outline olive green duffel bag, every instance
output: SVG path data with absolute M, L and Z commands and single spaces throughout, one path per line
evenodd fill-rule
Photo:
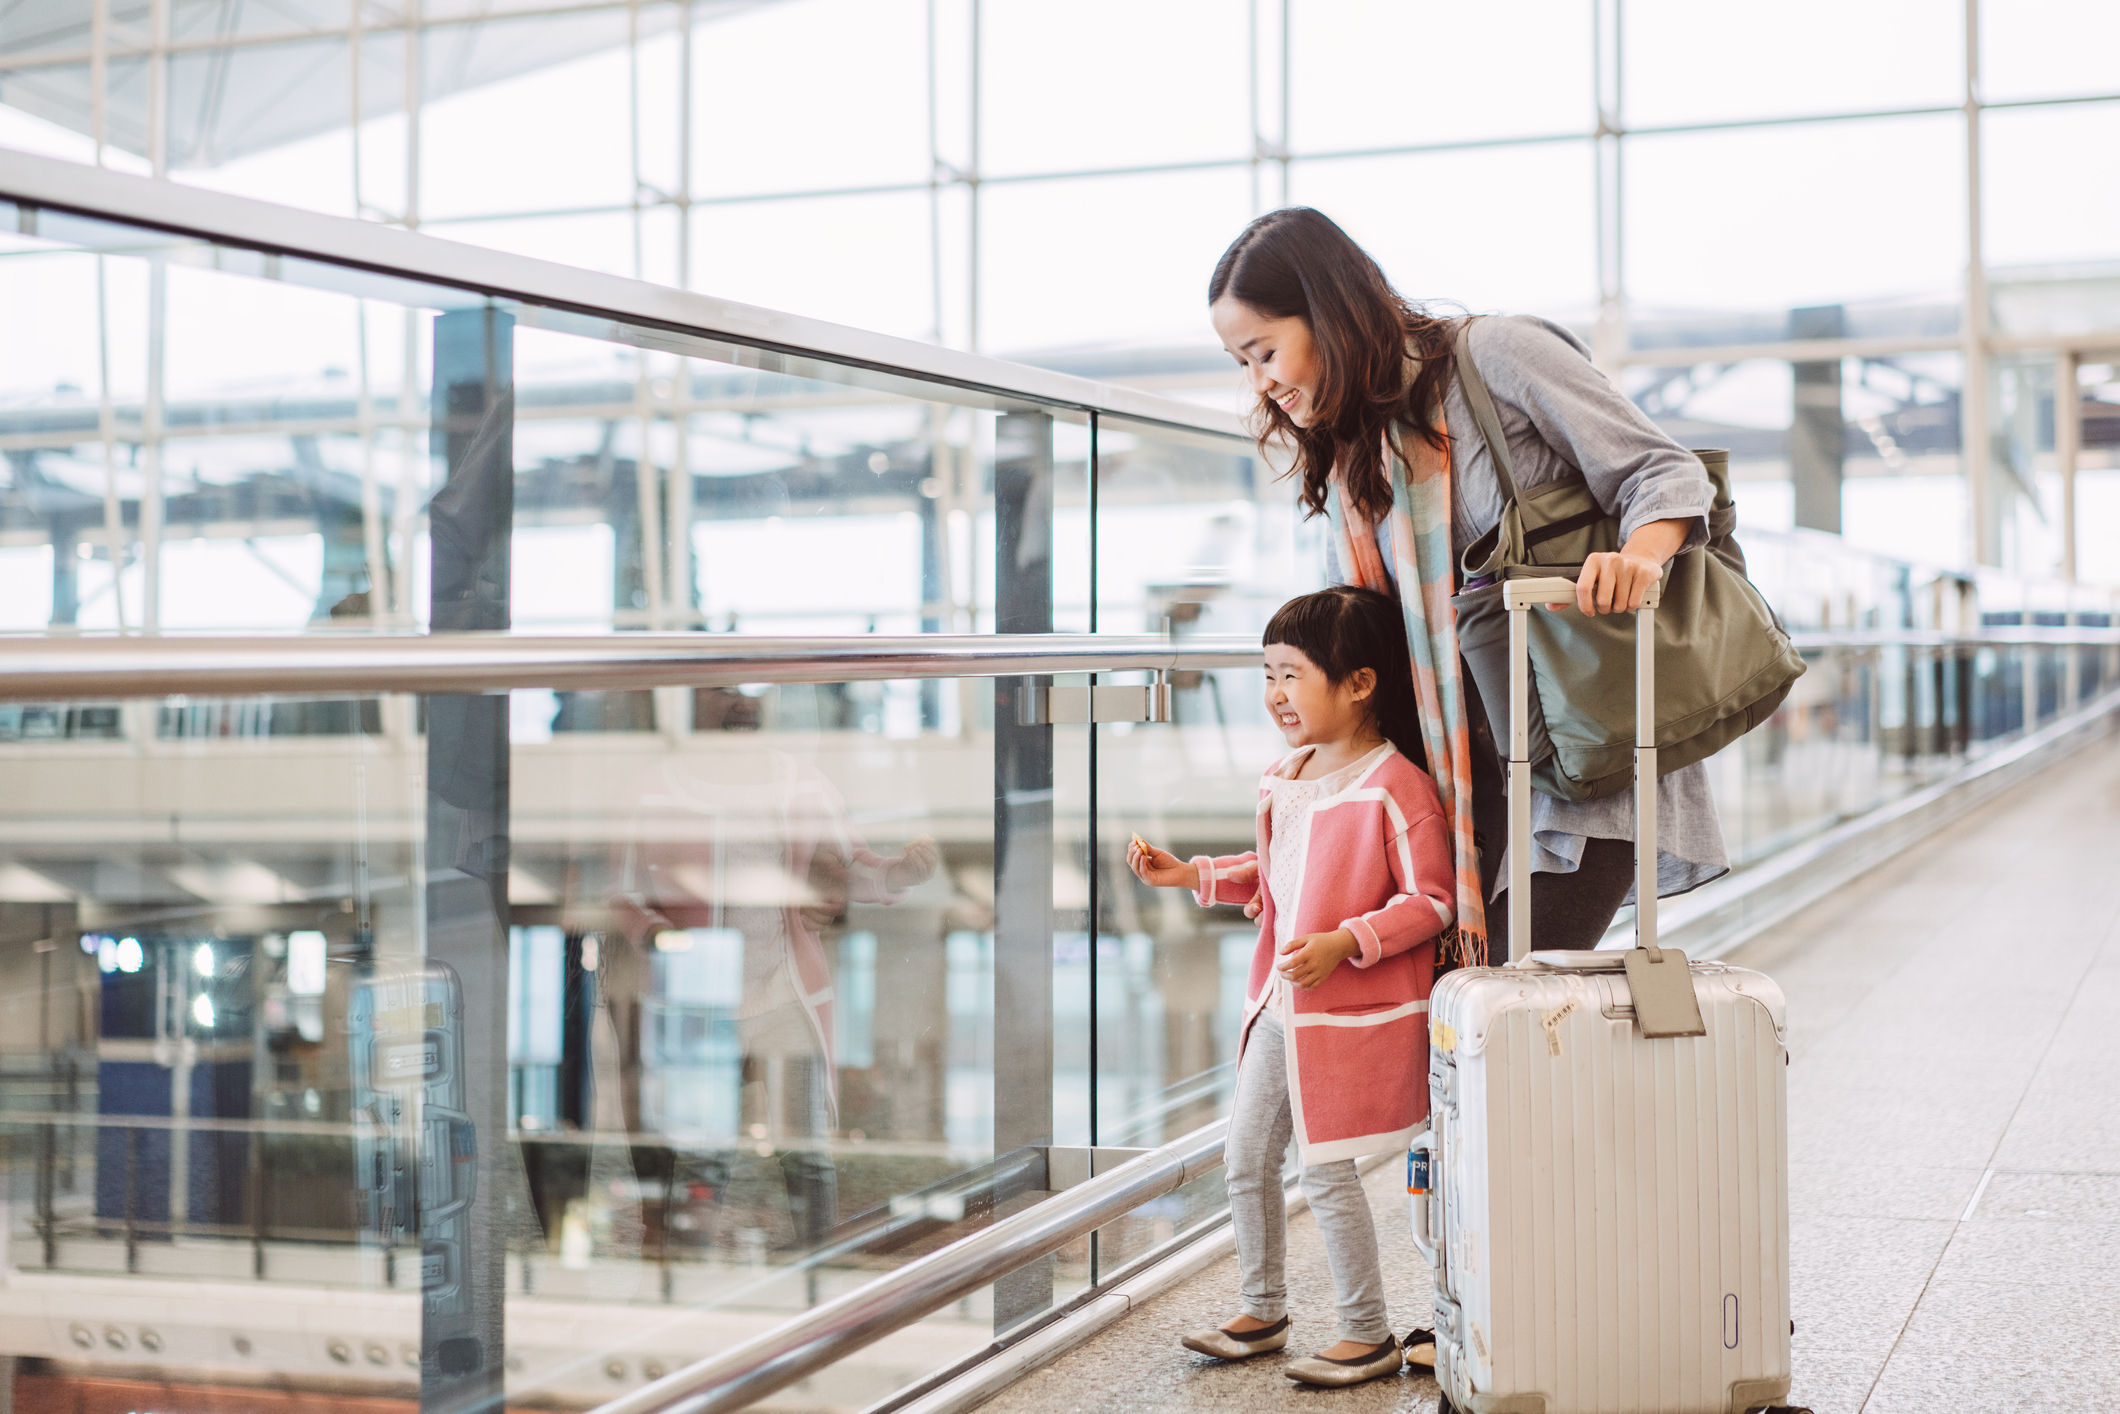
M 1737 544 L 1726 451 L 1697 451 L 1715 488 L 1706 545 L 1677 555 L 1665 568 L 1660 605 L 1654 616 L 1657 643 L 1656 700 L 1659 772 L 1663 775 L 1704 759 L 1768 718 L 1806 668 L 1775 615 L 1749 579 Z M 1508 630 L 1502 583 L 1511 578 L 1576 576 L 1589 554 L 1620 549 L 1618 518 L 1603 511 L 1579 476 L 1520 495 L 1499 417 L 1467 348 L 1468 319 L 1456 338 L 1456 371 L 1492 460 L 1505 504 L 1498 526 L 1466 550 L 1463 567 L 1465 583 L 1488 582 L 1454 596 L 1460 652 L 1472 673 L 1498 743 L 1509 741 Z M 1633 783 L 1635 615 L 1621 613 L 1587 617 L 1571 608 L 1528 614 L 1531 667 L 1530 730 L 1535 789 L 1566 800 L 1589 800 L 1625 790 Z

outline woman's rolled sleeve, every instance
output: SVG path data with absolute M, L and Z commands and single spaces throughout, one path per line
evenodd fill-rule
M 1558 326 L 1531 316 L 1482 319 L 1474 324 L 1470 344 L 1479 370 L 1498 401 L 1518 407 L 1547 444 L 1578 469 L 1601 508 L 1619 517 L 1622 544 L 1642 526 L 1658 520 L 1690 520 L 1682 550 L 1696 548 L 1707 541 L 1706 518 L 1713 504 L 1714 488 L 1698 458 L 1676 443 L 1597 369 L 1580 343 Z

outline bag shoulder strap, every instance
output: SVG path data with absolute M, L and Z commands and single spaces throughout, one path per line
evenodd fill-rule
M 1513 462 L 1493 399 L 1473 360 L 1469 345 L 1474 318 L 1467 318 L 1460 324 L 1454 339 L 1454 360 L 1460 385 L 1486 445 L 1505 503 L 1516 503 L 1519 498 L 1513 471 Z

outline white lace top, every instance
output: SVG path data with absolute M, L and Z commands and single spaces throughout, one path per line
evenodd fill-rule
M 1293 937 L 1309 845 L 1311 812 L 1318 801 L 1351 787 L 1395 748 L 1386 743 L 1352 763 L 1322 777 L 1301 780 L 1291 779 L 1317 748 L 1303 747 L 1279 764 L 1270 777 L 1271 840 L 1266 885 L 1274 905 L 1276 955 Z M 1270 985 L 1269 1005 L 1279 1005 L 1290 984 L 1277 966 Z

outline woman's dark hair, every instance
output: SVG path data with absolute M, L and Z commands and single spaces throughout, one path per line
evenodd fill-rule
M 1292 599 L 1275 612 L 1264 633 L 1261 646 L 1283 645 L 1300 651 L 1337 686 L 1362 668 L 1371 669 L 1378 682 L 1368 704 L 1376 730 L 1415 765 L 1427 769 L 1405 626 L 1398 604 L 1387 595 L 1366 588 L 1342 585 Z
M 1326 511 L 1329 480 L 1337 465 L 1345 493 L 1359 515 L 1374 522 L 1392 505 L 1390 474 L 1382 453 L 1383 436 L 1400 420 L 1408 421 L 1432 447 L 1447 449 L 1436 415 L 1449 362 L 1450 323 L 1414 306 L 1394 290 L 1375 261 L 1332 220 L 1312 208 L 1295 207 L 1272 211 L 1252 221 L 1218 260 L 1209 285 L 1210 305 L 1226 296 L 1268 318 L 1301 318 L 1310 328 L 1321 371 L 1309 428 L 1297 427 L 1280 406 L 1262 397 L 1254 427 L 1262 447 L 1278 434 L 1297 449 L 1291 474 L 1301 479 L 1300 501 L 1312 516 Z M 1409 350 L 1420 360 L 1410 385 L 1404 363 Z

